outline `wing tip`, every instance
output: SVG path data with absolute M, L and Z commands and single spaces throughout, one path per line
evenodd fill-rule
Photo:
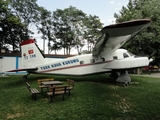
M 148 19 L 135 19 L 137 20 L 133 20 L 120 23 L 114 24 L 108 26 L 104 26 L 106 27 L 102 28 L 101 32 L 102 31 L 105 29 L 112 28 L 118 28 L 127 27 L 131 27 L 136 25 L 140 25 L 147 24 L 152 22 L 152 20 Z

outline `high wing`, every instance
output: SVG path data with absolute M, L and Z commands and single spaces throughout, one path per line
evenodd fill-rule
M 96 57 L 100 55 L 102 56 L 108 53 L 109 53 L 113 52 L 119 48 L 126 42 L 130 39 L 132 38 L 141 31 L 147 27 L 151 24 L 151 20 L 147 19 L 138 19 L 140 20 L 135 20 L 122 23 L 108 26 L 104 27 L 101 31 L 102 35 L 97 41 L 93 50 L 92 55 Z

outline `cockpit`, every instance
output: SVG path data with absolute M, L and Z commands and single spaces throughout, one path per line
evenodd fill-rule
M 134 54 L 128 51 L 127 50 L 124 54 L 123 52 L 123 57 L 126 58 L 132 56 L 134 56 Z
M 113 56 L 113 60 L 126 58 L 136 56 L 134 54 L 124 49 L 117 49 L 114 55 Z

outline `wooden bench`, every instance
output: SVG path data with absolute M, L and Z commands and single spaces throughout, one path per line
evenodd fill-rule
M 70 90 L 73 90 L 75 85 L 75 84 L 74 80 L 68 79 L 67 78 L 67 82 L 69 86 L 68 88 L 67 86 L 67 91 L 69 94 L 70 97 Z
M 64 102 L 64 96 L 67 90 L 67 87 L 69 87 L 69 85 L 60 85 L 56 86 L 51 86 L 49 87 L 50 91 L 48 92 L 47 93 L 48 96 L 50 96 L 50 100 L 52 103 L 52 100 L 55 95 L 62 94 L 62 99 Z
M 31 88 L 29 83 L 27 81 L 26 84 L 29 91 L 32 95 L 32 97 L 35 101 L 36 99 L 36 95 L 40 93 L 36 88 Z
M 39 85 L 39 88 L 41 88 L 41 92 L 43 92 L 43 88 L 48 88 L 48 86 L 42 85 L 42 82 L 50 81 L 54 81 L 54 79 L 52 78 L 48 78 L 46 79 L 38 79 L 37 81 Z

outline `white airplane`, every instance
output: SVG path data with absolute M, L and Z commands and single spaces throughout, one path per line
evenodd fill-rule
M 41 53 L 34 40 L 31 39 L 23 41 L 21 44 L 21 48 L 22 64 L 23 68 L 22 69 L 12 70 L 8 72 L 23 71 L 27 71 L 30 75 L 30 73 L 35 74 L 45 74 L 66 75 L 74 75 L 78 76 L 94 74 L 111 72 L 111 76 L 115 77 L 117 82 L 121 82 L 127 84 L 132 80 L 128 74 L 127 70 L 135 68 L 139 68 L 142 67 L 150 65 L 148 64 L 153 60 L 149 60 L 148 57 L 138 57 L 136 56 L 124 49 L 119 49 L 122 45 L 141 31 L 146 28 L 151 24 L 151 20 L 147 19 L 139 19 L 118 24 L 106 26 L 100 31 L 102 35 L 101 36 L 97 41 L 93 50 L 92 54 L 80 55 L 75 56 L 64 59 L 57 59 L 45 58 L 42 53 Z M 121 73 L 117 76 L 116 72 Z

